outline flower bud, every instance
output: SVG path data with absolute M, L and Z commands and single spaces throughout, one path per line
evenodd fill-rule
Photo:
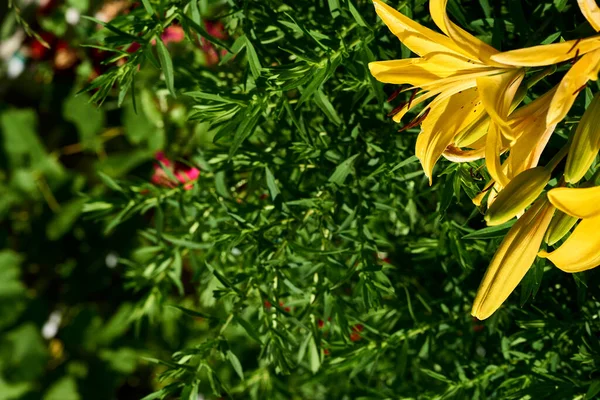
M 499 225 L 506 222 L 521 213 L 539 196 L 550 179 L 550 171 L 543 167 L 538 167 L 526 170 L 517 175 L 498 195 L 488 210 L 485 219 L 489 226 Z
M 600 92 L 594 98 L 584 113 L 577 127 L 567 158 L 565 170 L 565 180 L 569 183 L 576 183 L 582 179 L 593 163 L 600 149 Z
M 568 233 L 578 220 L 578 218 L 573 217 L 561 211 L 557 211 L 553 218 L 547 231 L 544 239 L 545 243 L 551 246 L 560 240 Z

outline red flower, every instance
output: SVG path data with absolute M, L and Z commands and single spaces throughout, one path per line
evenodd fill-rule
M 285 311 L 289 313 L 291 311 L 290 307 L 284 307 L 284 304 L 281 300 L 279 303 L 279 304 L 282 308 L 283 306 Z
M 162 41 L 166 44 L 171 43 L 177 43 L 183 41 L 185 37 L 184 31 L 182 27 L 178 25 L 171 25 L 164 30 L 161 36 Z
M 158 152 L 155 157 L 158 162 L 154 164 L 154 171 L 151 180 L 155 185 L 173 188 L 183 184 L 183 188 L 186 190 L 192 189 L 196 181 L 200 175 L 200 170 L 194 167 L 190 167 L 184 164 L 172 161 L 165 157 L 164 152 Z M 168 170 L 175 176 L 176 180 L 167 174 L 164 169 Z
M 268 300 L 265 300 L 264 303 L 264 307 L 268 309 L 269 309 L 273 306 L 272 305 Z
M 318 328 L 321 328 L 319 329 L 323 328 L 324 324 L 324 321 L 320 319 L 319 318 L 317 325 L 318 323 Z
M 227 39 L 228 35 L 225 31 L 223 24 L 219 21 L 208 21 L 208 20 L 203 23 L 208 34 L 218 39 L 222 40 Z M 202 49 L 205 54 L 206 61 L 209 66 L 215 66 L 219 61 L 219 54 L 213 45 L 208 41 L 204 38 L 201 39 Z M 227 51 L 223 49 L 220 53 L 221 56 L 227 55 Z
M 31 59 L 36 60 L 40 60 L 44 59 L 49 58 L 51 50 L 43 45 L 37 38 L 33 38 L 30 47 L 30 55 Z M 51 47 L 56 39 L 56 37 L 50 33 L 46 32 L 41 32 L 40 37 Z
M 354 332 L 350 334 L 350 340 L 353 342 L 359 341 L 361 339 L 361 335 L 355 332 Z

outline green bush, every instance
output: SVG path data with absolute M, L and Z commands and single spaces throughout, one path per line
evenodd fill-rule
M 0 399 L 173 399 L 228 398 L 283 399 L 489 398 L 574 399 L 592 398 L 600 391 L 596 272 L 566 275 L 539 258 L 516 293 L 485 323 L 469 315 L 481 276 L 509 226 L 488 228 L 471 199 L 483 189 L 487 176 L 480 161 L 457 164 L 439 162 L 431 187 L 413 151 L 419 127 L 401 128 L 387 116 L 400 101 L 410 101 L 411 92 L 378 83 L 369 73 L 368 62 L 408 57 L 411 53 L 377 19 L 370 0 L 316 0 L 220 1 L 142 0 L 141 4 L 130 4 L 108 23 L 82 18 L 75 26 L 64 22 L 69 9 L 96 16 L 101 4 L 68 0 L 41 14 L 15 3 L 3 22 L 3 40 L 26 25 L 52 47 L 41 59 L 29 58 L 19 78 L 2 80 L 4 101 L 0 108 L 0 244 L 0 342 Z M 591 30 L 575 5 L 563 1 L 494 2 L 450 1 L 449 14 L 459 25 L 502 50 L 578 37 Z M 589 87 L 574 105 L 574 118 L 562 123 L 549 143 L 552 152 L 561 147 L 593 94 Z M 426 1 L 389 2 L 424 25 L 431 25 Z M 561 78 L 550 73 L 528 95 L 526 102 L 546 91 Z M 65 69 L 56 53 L 67 48 L 76 61 Z M 31 38 L 21 48 L 39 49 L 39 39 Z

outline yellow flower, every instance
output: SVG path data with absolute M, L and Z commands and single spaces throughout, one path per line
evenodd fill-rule
M 486 156 L 486 164 L 493 180 L 488 183 L 483 191 L 472 200 L 476 205 L 480 205 L 483 198 L 488 192 L 488 206 L 492 205 L 496 197 L 511 180 L 521 173 L 538 165 L 539 159 L 557 124 L 546 125 L 546 115 L 555 89 L 553 89 L 533 101 L 511 113 L 508 121 L 516 139 L 511 143 L 493 132 L 488 134 L 488 139 L 495 138 L 498 152 L 494 154 L 491 148 Z M 504 162 L 500 165 L 500 155 L 510 149 L 510 151 Z
M 488 168 L 494 179 L 504 187 L 510 180 L 500 167 L 500 153 L 518 138 L 507 118 L 516 93 L 524 74 L 523 66 L 544 66 L 564 61 L 600 48 L 600 37 L 539 46 L 502 53 L 473 36 L 452 22 L 446 12 L 447 0 L 431 0 L 429 4 L 433 21 L 443 33 L 438 33 L 415 22 L 378 0 L 373 0 L 377 14 L 400 41 L 419 57 L 400 60 L 373 62 L 368 65 L 374 78 L 386 83 L 410 85 L 414 89 L 421 89 L 418 95 L 395 110 L 394 120 L 398 122 L 412 108 L 431 99 L 430 105 L 421 112 L 416 121 L 422 122 L 421 132 L 417 141 L 416 152 L 430 181 L 435 163 L 443 155 L 452 160 L 462 161 L 495 155 L 488 162 Z
M 557 188 L 550 191 L 548 197 L 552 204 L 558 209 L 571 216 L 582 219 L 566 241 L 557 249 L 551 252 L 542 251 L 539 255 L 547 258 L 561 270 L 572 273 L 584 271 L 600 265 L 600 186 L 588 188 Z
M 540 246 L 553 215 L 555 209 L 545 198 L 541 198 L 530 207 L 525 213 L 511 228 L 498 248 L 486 272 L 475 299 L 471 314 L 481 320 L 486 319 L 496 311 L 512 292 L 523 278 L 533 263 L 539 250 Z

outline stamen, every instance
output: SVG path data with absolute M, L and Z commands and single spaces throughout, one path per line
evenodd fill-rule
M 571 47 L 567 53 L 567 54 L 574 50 L 580 42 L 581 40 L 581 38 L 580 38 L 576 40 L 572 47 Z
M 426 118 L 430 111 L 429 107 L 422 115 L 416 118 L 412 121 L 397 131 L 401 132 L 409 129 L 419 124 Z
M 410 109 L 411 108 L 411 104 L 415 97 L 417 93 L 417 89 L 414 89 L 412 92 L 411 96 L 408 102 L 408 107 L 406 108 Z
M 574 92 L 573 91 L 573 95 L 576 95 L 585 89 L 587 85 L 587 82 L 579 88 Z
M 402 90 L 402 87 L 397 88 L 395 91 L 391 93 L 387 100 L 387 102 L 390 102 L 394 100 L 399 94 Z
M 569 63 L 574 64 L 579 60 L 579 55 L 580 51 L 579 47 L 576 51 L 575 55 L 571 61 L 571 62 Z
M 391 117 L 395 115 L 401 111 L 406 105 L 406 103 L 405 101 L 403 102 L 397 106 L 387 114 L 387 117 Z

